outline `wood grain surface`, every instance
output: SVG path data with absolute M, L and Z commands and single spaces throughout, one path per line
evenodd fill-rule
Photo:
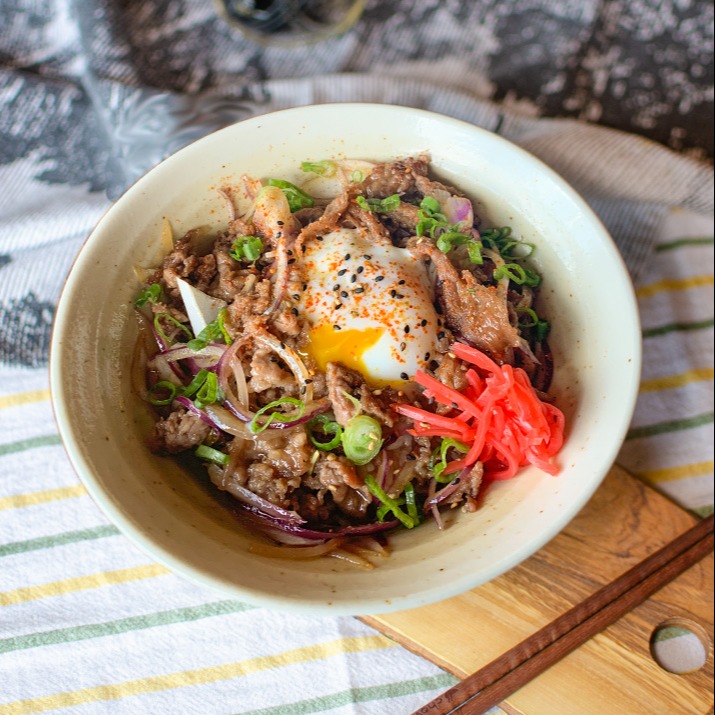
M 362 619 L 367 623 L 462 679 L 477 670 L 691 527 L 696 519 L 616 466 L 591 501 L 561 534 L 521 565 L 489 583 L 454 598 L 417 609 Z M 713 559 L 712 554 L 648 600 L 508 698 L 502 706 L 509 713 L 527 715 L 610 715 L 705 715 L 713 710 Z M 693 626 L 708 638 L 709 658 L 704 668 L 684 675 L 669 674 L 652 659 L 649 642 L 655 628 L 672 618 Z

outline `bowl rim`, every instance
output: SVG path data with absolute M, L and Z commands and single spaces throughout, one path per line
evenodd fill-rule
M 152 559 L 176 575 L 256 606 L 314 615 L 362 615 L 393 612 L 441 601 L 468 591 L 506 572 L 535 553 L 559 533 L 583 508 L 599 487 L 612 467 L 626 435 L 636 404 L 642 364 L 642 342 L 640 336 L 640 319 L 635 290 L 623 257 L 605 226 L 583 197 L 559 174 L 540 159 L 507 138 L 466 121 L 424 109 L 386 104 L 362 102 L 333 102 L 298 106 L 254 115 L 196 139 L 167 157 L 136 179 L 107 209 L 91 230 L 75 257 L 61 291 L 52 328 L 49 356 L 49 369 L 51 404 L 61 440 L 73 469 L 102 513 L 133 543 Z M 80 445 L 66 405 L 72 398 L 63 387 L 64 337 L 71 312 L 71 298 L 81 278 L 88 250 L 111 217 L 120 212 L 127 198 L 142 190 L 144 183 L 165 164 L 184 154 L 195 151 L 194 146 L 220 134 L 231 134 L 238 126 L 257 123 L 275 115 L 300 115 L 302 121 L 311 115 L 354 110 L 421 117 L 475 134 L 498 144 L 533 165 L 562 191 L 579 210 L 595 232 L 600 234 L 605 249 L 620 272 L 619 288 L 623 290 L 625 303 L 623 307 L 634 327 L 631 349 L 633 374 L 629 392 L 621 395 L 622 412 L 603 462 L 607 467 L 592 484 L 535 538 L 501 559 L 494 575 L 486 579 L 476 580 L 465 577 L 449 584 L 433 586 L 416 596 L 401 594 L 388 603 L 382 598 L 362 598 L 331 603 L 313 598 L 284 596 L 227 582 L 205 570 L 176 556 L 141 529 L 123 508 L 113 502 L 101 487 Z

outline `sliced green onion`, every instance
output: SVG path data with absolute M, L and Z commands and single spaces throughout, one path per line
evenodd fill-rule
M 263 248 L 263 242 L 259 237 L 249 235 L 239 237 L 234 241 L 229 252 L 232 258 L 239 262 L 255 262 L 261 255 Z
M 407 528 L 412 530 L 416 525 L 414 519 L 403 511 L 400 507 L 398 501 L 390 497 L 377 483 L 375 479 L 372 475 L 366 475 L 364 481 L 370 492 L 377 499 L 387 508 L 383 515 L 383 520 L 388 510 Z
M 359 466 L 367 464 L 379 453 L 383 443 L 381 426 L 374 418 L 367 415 L 360 414 L 352 418 L 345 427 L 342 437 L 343 449 L 347 458 L 354 464 Z
M 218 326 L 226 344 L 227 345 L 231 345 L 233 341 L 225 326 L 225 320 L 227 313 L 227 308 L 222 308 L 219 312 L 217 318 Z
M 147 399 L 152 405 L 159 406 L 167 405 L 172 403 L 176 396 L 178 391 L 176 385 L 169 381 L 159 381 L 149 389 Z M 154 396 L 154 393 L 160 390 L 167 390 L 169 393 L 168 397 L 164 398 L 159 398 Z
M 537 342 L 543 342 L 549 334 L 551 327 L 550 323 L 548 321 L 540 319 L 535 327 L 535 337 Z
M 420 516 L 416 501 L 416 495 L 414 487 L 409 481 L 405 486 L 404 490 L 405 498 L 408 514 L 413 520 L 416 526 L 420 523 Z
M 325 160 L 318 162 L 303 162 L 301 165 L 301 170 L 305 172 L 311 172 L 326 177 L 330 177 L 334 176 L 337 170 L 337 166 L 334 161 Z
M 438 201 L 432 197 L 426 195 L 422 200 L 420 204 L 420 208 L 430 216 L 434 216 L 434 214 L 439 213 L 441 209 L 441 207 Z
M 169 344 L 174 343 L 173 339 L 168 337 L 161 327 L 161 320 L 165 320 L 174 325 L 187 335 L 190 339 L 192 335 L 191 331 L 184 325 L 168 313 L 163 312 L 155 315 L 154 320 L 154 326 L 158 335 Z
M 263 431 L 274 421 L 279 421 L 284 423 L 295 421 L 303 416 L 305 409 L 305 403 L 297 398 L 287 397 L 283 397 L 272 402 L 258 410 L 251 421 L 248 426 L 252 433 L 257 434 Z M 268 411 L 285 404 L 295 405 L 298 409 L 296 414 L 290 415 L 275 411 L 267 415 L 265 421 L 259 424 L 258 418 L 266 414 Z
M 281 189 L 287 198 L 290 210 L 293 213 L 303 208 L 310 208 L 314 206 L 314 199 L 292 183 L 284 180 L 276 179 L 268 179 L 268 185 L 277 187 Z
M 470 242 L 470 237 L 462 233 L 454 231 L 448 231 L 441 234 L 437 240 L 436 245 L 443 253 L 447 253 L 457 246 Z
M 483 265 L 483 260 L 482 252 L 483 244 L 479 241 L 470 241 L 467 245 L 467 249 L 469 260 L 473 264 Z
M 357 169 L 352 172 L 350 180 L 351 183 L 361 183 L 364 179 L 364 173 L 358 169 Z
M 191 397 L 198 392 L 199 388 L 203 385 L 206 380 L 206 377 L 209 371 L 205 369 L 201 369 L 194 377 L 188 386 L 182 389 L 181 394 L 186 397 Z
M 313 445 L 317 448 L 323 451 L 330 451 L 336 448 L 341 444 L 342 434 L 342 427 L 336 421 L 332 420 L 326 415 L 319 415 L 309 422 L 309 437 Z M 313 434 L 313 429 L 318 425 L 325 435 L 334 435 L 333 439 L 327 442 L 318 441 Z
M 149 286 L 142 291 L 136 299 L 134 305 L 138 308 L 142 308 L 148 303 L 156 303 L 159 299 L 162 292 L 162 288 L 160 284 L 156 283 Z
M 395 194 L 383 199 L 368 199 L 363 196 L 358 196 L 356 200 L 360 207 L 367 211 L 379 213 L 386 213 L 398 209 L 401 201 L 399 195 Z
M 541 281 L 541 277 L 534 271 L 515 263 L 505 263 L 497 268 L 493 274 L 494 280 L 499 280 L 505 277 L 518 285 L 526 285 L 532 287 L 537 287 Z
M 224 325 L 226 308 L 219 312 L 218 318 L 210 323 L 200 332 L 198 336 L 187 343 L 187 347 L 193 350 L 199 351 L 204 349 L 209 344 L 227 336 Z
M 222 401 L 222 394 L 219 386 L 217 374 L 213 372 L 206 371 L 205 379 L 197 392 L 194 402 L 195 406 L 200 409 L 207 405 L 213 404 Z
M 221 465 L 226 465 L 229 463 L 230 459 L 229 455 L 206 445 L 200 445 L 194 452 L 195 456 L 201 459 L 209 461 Z
M 440 462 L 433 465 L 433 472 L 435 480 L 440 483 L 447 483 L 452 481 L 452 477 L 444 474 L 447 464 L 447 454 L 449 449 L 453 448 L 459 452 L 464 454 L 469 452 L 469 447 L 461 442 L 452 438 L 447 438 L 442 440 L 440 446 L 433 455 L 433 458 L 439 454 Z

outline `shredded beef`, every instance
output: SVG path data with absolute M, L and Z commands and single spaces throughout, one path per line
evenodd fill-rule
M 415 190 L 415 177 L 419 175 L 426 175 L 428 170 L 428 162 L 425 157 L 417 157 L 389 163 L 379 164 L 362 183 L 361 188 L 369 198 L 386 198 L 395 194 L 404 195 Z
M 375 418 L 388 427 L 392 427 L 394 423 L 393 415 L 389 409 L 389 392 L 377 395 L 369 388 L 361 374 L 338 363 L 328 363 L 326 371 L 326 379 L 328 394 L 337 422 L 343 427 L 361 411 Z M 358 400 L 360 407 L 353 402 L 347 395 L 351 396 Z
M 194 243 L 203 233 L 199 231 L 192 230 L 176 243 L 174 250 L 166 257 L 160 272 L 160 276 L 172 297 L 179 298 L 178 286 L 176 281 L 177 277 L 185 279 L 199 290 L 206 292 L 216 273 L 216 260 L 212 253 L 201 256 L 196 253 Z
M 166 454 L 176 454 L 200 445 L 210 434 L 211 428 L 196 415 L 187 411 L 183 408 L 178 408 L 166 418 L 160 419 L 156 422 L 153 434 L 150 440 L 150 447 L 156 452 Z
M 333 455 L 328 455 L 317 462 L 315 466 L 315 473 L 321 483 L 331 494 L 334 502 L 342 512 L 350 516 L 358 518 L 363 518 L 372 499 L 362 481 L 357 474 L 355 468 L 346 458 Z
M 408 247 L 412 254 L 428 257 L 435 267 L 438 277 L 437 290 L 439 301 L 442 307 L 447 325 L 456 333 L 478 348 L 491 354 L 495 360 L 504 361 L 513 348 L 519 345 L 519 336 L 515 327 L 511 325 L 506 301 L 500 296 L 496 288 L 479 284 L 472 273 L 465 270 L 460 275 L 445 253 L 438 249 L 434 243 L 425 239 L 413 239 L 408 242 Z

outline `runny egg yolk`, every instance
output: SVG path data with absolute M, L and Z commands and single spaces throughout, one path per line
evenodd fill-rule
M 363 330 L 347 330 L 335 331 L 332 325 L 321 325 L 310 330 L 310 340 L 309 353 L 313 358 L 321 371 L 325 371 L 329 362 L 338 362 L 364 375 L 370 373 L 364 362 L 364 354 L 377 343 L 384 333 L 384 328 L 367 328 Z
M 366 234 L 360 228 L 342 228 L 305 243 L 301 264 L 304 284 L 299 303 L 299 309 L 312 325 L 305 350 L 322 371 L 329 362 L 338 362 L 359 372 L 373 385 L 398 384 L 413 377 L 416 370 L 425 368 L 436 353 L 437 337 L 441 324 L 435 310 L 431 283 L 424 264 L 406 250 Z

